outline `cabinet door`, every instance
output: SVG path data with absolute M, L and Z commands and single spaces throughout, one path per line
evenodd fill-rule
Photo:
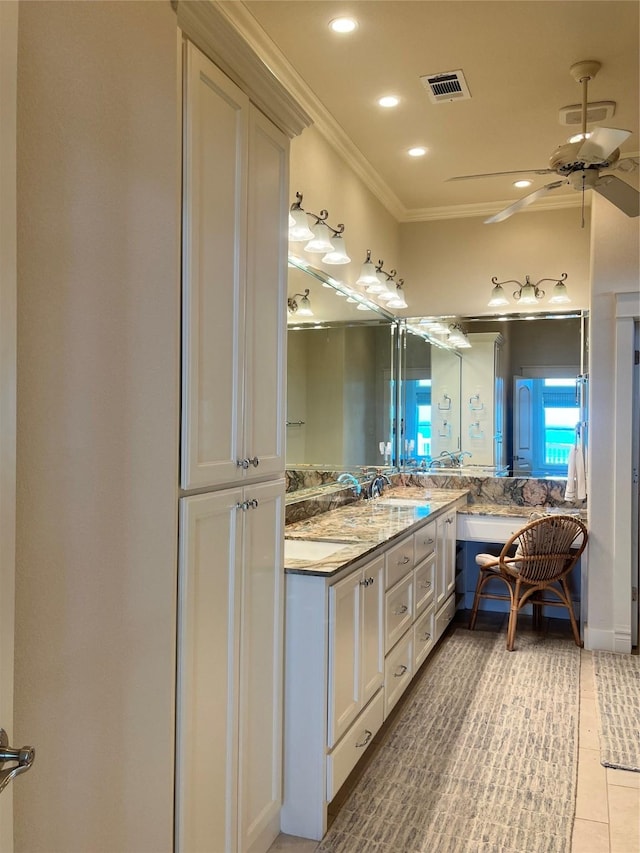
M 286 334 L 288 179 L 288 139 L 255 107 L 251 106 L 249 126 L 247 281 L 245 320 L 245 386 L 244 455 L 251 460 L 247 475 L 283 474 L 284 469 L 286 370 Z
M 365 580 L 364 572 L 356 572 L 329 588 L 329 718 L 328 745 L 333 746 L 345 731 L 359 712 L 361 705 L 360 672 L 359 668 L 361 635 L 360 628 L 360 592 Z
M 241 424 L 244 368 L 243 361 L 243 331 L 246 243 L 246 211 L 248 99 L 227 77 L 189 42 L 186 49 L 183 174 L 183 309 L 182 444 L 181 486 L 185 489 L 238 481 L 244 472 L 237 462 L 244 458 L 241 443 Z
M 362 706 L 366 705 L 383 683 L 384 677 L 384 582 L 385 558 L 381 556 L 369 564 L 364 570 L 365 585 L 361 587 L 362 591 L 361 640 Z
M 233 489 L 213 495 L 202 495 L 180 499 L 180 549 L 179 560 L 176 779 L 176 849 L 179 853 L 212 850 L 228 853 L 236 849 L 237 729 L 237 656 L 239 644 L 239 609 L 241 588 L 241 533 L 243 512 L 237 508 L 243 499 L 241 489 Z
M 272 825 L 274 837 L 278 830 L 282 791 L 281 768 L 282 756 L 283 600 L 283 572 L 284 480 L 244 488 L 243 497 L 247 508 L 244 514 L 241 622 L 240 648 L 239 815 L 240 839 L 238 850 L 249 851 L 257 839 Z
M 456 516 L 455 511 L 445 515 L 438 519 L 438 535 L 437 562 L 438 568 L 436 586 L 436 608 L 440 607 L 455 590 L 455 582 Z

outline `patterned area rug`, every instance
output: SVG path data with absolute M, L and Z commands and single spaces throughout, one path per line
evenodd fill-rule
M 443 640 L 327 833 L 317 849 L 318 853 L 531 853 L 570 853 L 575 804 L 578 738 L 580 651 L 571 640 L 538 639 L 519 634 L 515 652 L 505 650 L 505 635 L 458 629 Z
M 593 651 L 593 659 L 599 726 L 601 762 L 604 766 L 640 772 L 640 658 L 636 656 Z

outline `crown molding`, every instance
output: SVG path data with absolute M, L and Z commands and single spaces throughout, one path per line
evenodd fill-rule
M 405 214 L 399 221 L 404 223 L 442 220 L 494 215 L 513 203 L 514 199 L 504 201 L 475 203 L 428 208 L 405 210 Z M 536 201 L 535 205 L 523 209 L 517 212 L 522 213 L 579 207 L 583 201 L 580 193 L 553 197 L 548 197 L 542 201 Z M 585 201 L 586 206 L 590 206 L 590 199 L 587 194 Z
M 228 41 L 232 42 L 231 49 L 227 46 L 226 51 L 232 71 L 222 67 L 232 78 L 233 63 L 242 42 L 246 44 L 239 54 L 249 51 L 268 72 L 272 81 L 289 96 L 291 103 L 296 105 L 302 120 L 295 135 L 305 126 L 313 123 L 320 133 L 390 214 L 400 223 L 421 222 L 493 215 L 513 203 L 514 199 L 488 203 L 476 203 L 425 208 L 408 209 L 365 157 L 259 24 L 241 0 L 195 0 L 172 0 L 179 11 L 180 6 L 215 7 L 216 18 L 224 25 L 224 33 L 216 40 L 226 46 Z M 581 195 L 577 193 L 548 197 L 521 211 L 532 212 L 577 207 L 582 203 Z M 626 158 L 638 158 L 638 151 L 622 155 Z M 586 194 L 585 204 L 590 205 L 590 194 Z
M 212 1 L 221 11 L 254 52 L 265 64 L 280 83 L 309 116 L 316 128 L 394 218 L 400 221 L 407 211 L 399 199 L 347 135 L 339 124 L 261 27 L 242 2 L 230 2 L 226 0 Z
M 200 49 L 249 97 L 251 101 L 285 133 L 290 137 L 298 136 L 311 122 L 310 117 L 292 94 L 291 89 L 280 82 L 269 66 L 233 23 L 226 7 L 237 5 L 215 2 L 211 0 L 172 0 L 172 6 L 176 12 L 178 28 Z

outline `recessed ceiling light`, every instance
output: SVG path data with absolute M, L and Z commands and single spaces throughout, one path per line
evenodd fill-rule
M 391 95 L 382 97 L 378 100 L 378 104 L 382 107 L 387 108 L 391 108 L 397 106 L 399 102 L 399 98 Z
M 518 188 L 524 188 L 530 186 L 532 183 L 532 181 L 522 179 L 524 180 L 521 180 L 515 181 L 513 185 Z
M 574 143 L 582 141 L 583 139 L 587 139 L 591 137 L 591 132 L 587 132 L 586 134 L 579 133 L 574 135 L 569 138 L 569 143 Z
M 407 153 L 412 157 L 420 157 L 426 155 L 426 149 L 423 147 L 414 147 L 409 149 Z
M 334 32 L 342 34 L 353 32 L 357 27 L 357 23 L 354 18 L 342 17 L 341 18 L 337 18 L 330 21 L 329 26 Z

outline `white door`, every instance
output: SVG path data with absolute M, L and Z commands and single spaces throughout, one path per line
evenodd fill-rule
M 329 588 L 329 722 L 328 745 L 333 746 L 356 717 L 361 707 L 360 676 L 360 618 L 361 586 L 364 582 L 364 573 L 355 572 Z
M 364 575 L 365 584 L 362 588 L 362 616 L 361 620 L 362 640 L 362 706 L 366 705 L 383 683 L 384 677 L 384 575 L 385 561 L 383 555 L 365 566 Z
M 12 740 L 15 732 L 13 717 L 15 518 L 15 442 L 16 420 L 15 414 L 16 356 L 15 326 L 16 322 L 16 150 L 16 92 L 18 3 L 0 2 L 0 487 L 0 727 L 5 729 Z M 11 781 L 0 795 L 0 852 L 9 853 L 13 850 L 13 806 Z

